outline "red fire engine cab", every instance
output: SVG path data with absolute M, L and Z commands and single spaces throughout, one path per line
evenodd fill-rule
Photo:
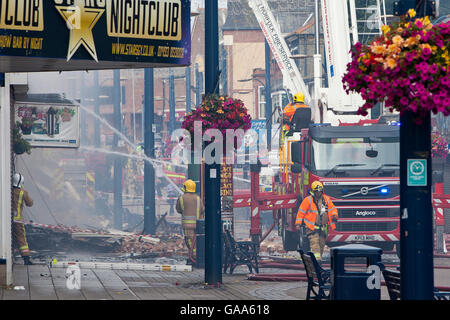
M 278 227 L 278 234 L 282 237 L 284 250 L 290 251 L 300 248 L 309 250 L 304 231 L 296 231 L 295 224 L 297 210 L 302 200 L 309 195 L 311 183 L 319 179 L 323 184 L 325 193 L 330 197 L 337 208 L 339 218 L 336 230 L 329 230 L 327 245 L 331 247 L 351 243 L 362 243 L 379 247 L 386 251 L 393 250 L 395 244 L 398 251 L 400 236 L 400 194 L 399 161 L 400 148 L 398 123 L 374 120 L 363 120 L 358 123 L 335 126 L 328 124 L 311 124 L 303 125 L 300 130 L 286 136 L 280 145 L 280 172 L 274 179 L 271 192 L 262 192 L 259 187 L 259 178 L 260 166 L 256 165 L 251 166 L 251 194 L 237 194 L 234 198 L 234 207 L 251 206 L 251 220 L 250 235 L 254 241 L 262 241 L 277 223 Z M 259 212 L 266 210 L 273 210 L 274 224 L 266 234 L 262 234 Z

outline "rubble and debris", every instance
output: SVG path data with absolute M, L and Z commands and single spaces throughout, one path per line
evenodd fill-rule
M 71 227 L 60 225 L 51 225 L 39 224 L 29 221 L 26 225 L 28 238 L 34 251 L 57 252 L 67 252 L 82 251 L 110 253 L 131 254 L 137 259 L 164 257 L 175 255 L 187 255 L 187 251 L 182 234 L 169 234 L 165 231 L 159 232 L 154 236 L 145 235 L 111 229 L 107 230 L 95 228 L 83 229 L 75 226 Z

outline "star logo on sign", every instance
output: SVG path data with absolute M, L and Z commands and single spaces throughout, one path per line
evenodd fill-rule
M 55 6 L 58 11 L 66 22 L 67 27 L 70 31 L 70 35 L 67 59 L 68 62 L 77 51 L 82 44 L 97 63 L 98 61 L 92 30 L 104 12 L 104 9 L 90 8 L 85 8 L 84 4 L 84 0 L 75 0 L 74 5 L 72 6 Z

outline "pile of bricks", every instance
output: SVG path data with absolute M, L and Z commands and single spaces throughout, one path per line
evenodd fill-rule
M 260 245 L 260 253 L 266 253 L 270 255 L 276 253 L 285 253 L 282 242 L 281 242 L 279 237 L 274 236 L 270 236 L 264 240 Z
M 116 252 L 125 253 L 144 254 L 149 253 L 153 253 L 160 257 L 164 256 L 179 255 L 187 255 L 187 249 L 182 235 L 175 234 L 168 237 L 160 238 L 160 242 L 156 244 L 151 242 L 143 241 L 143 239 L 139 237 L 125 237 L 122 242 L 120 247 Z

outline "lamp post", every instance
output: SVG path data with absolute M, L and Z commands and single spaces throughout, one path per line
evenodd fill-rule
M 122 209 L 122 159 L 116 157 L 114 160 L 114 225 L 115 229 L 122 230 L 123 223 L 122 216 L 123 216 Z M 114 86 L 113 98 L 114 108 L 114 126 L 120 133 L 122 130 L 121 108 L 121 104 L 120 77 L 120 70 L 116 69 L 113 76 Z M 118 135 L 114 135 L 113 142 L 114 149 L 118 151 L 118 143 L 119 139 Z
M 154 120 L 154 72 L 153 68 L 148 68 L 144 70 L 144 82 L 145 86 L 144 93 L 144 108 L 143 112 L 144 120 L 144 149 L 145 155 L 151 159 L 154 159 Z M 156 233 L 155 223 L 156 219 L 155 212 L 155 170 L 152 164 L 145 160 L 144 167 L 144 228 L 143 233 L 153 235 Z
M 220 182 L 221 164 L 213 163 L 215 164 L 205 164 L 205 185 L 208 186 L 205 190 L 205 282 L 212 285 L 220 285 L 222 282 L 222 245 L 221 236 L 222 232 L 221 211 Z M 205 93 L 210 94 L 215 93 L 219 79 L 219 59 L 218 55 L 219 51 L 218 31 L 218 0 L 205 1 Z
M 407 111 L 400 115 L 400 216 L 400 250 L 401 296 L 402 300 L 432 300 L 434 284 L 433 253 L 433 215 L 431 199 L 431 179 L 432 175 L 431 164 L 431 115 L 429 110 L 419 125 L 414 122 L 414 113 Z M 415 9 L 417 13 L 417 18 L 423 18 L 430 10 L 431 1 L 416 0 L 415 4 L 410 1 L 401 0 L 396 5 L 402 6 L 405 12 L 409 9 Z M 408 178 L 413 173 L 417 174 L 420 169 L 424 178 L 422 183 L 414 185 Z

